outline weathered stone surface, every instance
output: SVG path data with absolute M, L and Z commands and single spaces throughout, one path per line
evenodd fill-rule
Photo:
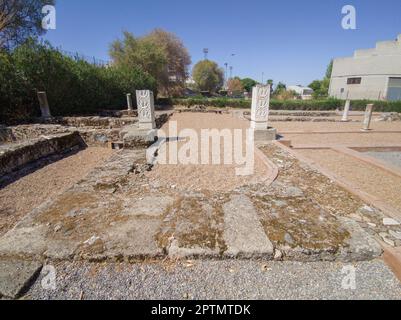
M 267 237 L 259 220 L 258 214 L 249 198 L 243 195 L 233 195 L 230 201 L 223 206 L 225 223 L 224 238 L 227 248 L 224 255 L 237 258 L 271 258 L 273 254 L 273 246 Z
M 255 130 L 254 133 L 254 138 L 255 142 L 267 142 L 276 140 L 277 134 L 277 130 L 273 128 L 268 128 L 264 130 Z
M 159 217 L 164 213 L 168 206 L 172 205 L 174 201 L 173 197 L 156 195 L 151 195 L 143 198 L 137 199 L 126 199 L 124 203 L 124 209 L 122 212 L 123 215 L 134 216 L 142 216 Z
M 120 132 L 120 138 L 123 142 L 125 150 L 126 149 L 146 148 L 153 144 L 157 139 L 157 130 L 146 130 L 142 129 L 137 125 L 130 125 L 122 128 Z
M 390 218 L 383 218 L 383 225 L 388 226 L 394 226 L 401 225 L 401 223 L 398 221 L 394 219 Z
M 62 259 L 66 260 L 71 258 L 80 243 L 71 239 L 67 241 L 48 238 L 46 235 L 49 231 L 49 227 L 45 225 L 38 225 L 36 226 L 25 226 L 17 227 L 9 232 L 0 239 L 0 257 L 14 257 L 40 259 L 44 257 L 48 257 L 54 259 Z
M 338 255 L 338 258 L 343 261 L 358 261 L 371 260 L 380 256 L 383 252 L 380 244 L 376 241 L 374 237 L 370 235 L 361 228 L 358 223 L 350 219 L 343 217 L 337 217 L 350 234 L 350 238 L 346 240 Z
M 401 232 L 390 230 L 389 229 L 389 234 L 394 238 L 400 240 L 401 240 Z
M 171 243 L 167 248 L 168 256 L 171 258 L 194 258 L 192 257 L 201 258 L 208 258 L 219 257 L 220 255 L 218 248 L 213 249 L 206 247 L 202 247 L 198 245 L 194 245 L 190 247 L 186 247 L 180 246 L 178 241 L 174 239 Z
M 17 144 L 8 145 L 7 148 L 3 148 L 2 152 L 0 155 L 0 176 L 11 172 L 32 161 L 34 161 L 46 156 L 67 151 L 74 147 L 82 147 L 84 144 L 77 131 L 72 133 L 63 134 L 55 136 L 46 137 L 35 140 L 28 141 Z
M 42 267 L 42 263 L 38 262 L 30 262 L 18 260 L 4 259 L 0 259 L 0 297 L 2 296 L 13 299 L 18 298 L 20 294 L 25 290 L 30 283 L 39 273 Z
M 395 242 L 392 240 L 390 238 L 389 234 L 385 232 L 380 232 L 382 233 L 379 233 L 380 236 L 385 243 L 393 247 L 395 246 Z
M 158 245 L 155 239 L 156 234 L 158 231 L 161 224 L 161 221 L 157 219 L 148 219 L 150 218 L 143 219 L 137 218 L 139 219 L 131 219 L 126 222 L 117 223 L 107 230 L 106 231 L 106 235 L 104 241 L 105 250 L 103 254 L 106 258 L 113 259 L 117 257 L 134 258 L 141 258 L 145 257 L 150 258 L 159 257 L 163 255 L 163 250 Z

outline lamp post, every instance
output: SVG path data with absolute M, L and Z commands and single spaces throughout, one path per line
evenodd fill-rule
M 229 88 L 228 87 L 228 64 L 227 62 L 223 65 L 225 65 L 225 89 Z

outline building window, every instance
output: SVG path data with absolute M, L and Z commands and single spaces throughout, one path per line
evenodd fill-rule
M 361 84 L 361 79 L 363 78 L 359 77 L 357 78 L 349 78 L 347 79 L 347 83 L 348 85 L 353 84 Z

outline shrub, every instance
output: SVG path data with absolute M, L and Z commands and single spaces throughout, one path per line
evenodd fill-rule
M 154 79 L 138 69 L 112 66 L 97 66 L 80 59 L 74 59 L 64 55 L 47 43 L 40 43 L 31 39 L 11 52 L 0 52 L 0 79 L 1 83 L 0 112 L 0 123 L 13 123 L 28 120 L 33 116 L 41 115 L 36 95 L 37 91 L 46 91 L 52 115 L 59 116 L 79 115 L 92 114 L 102 109 L 120 109 L 126 105 L 126 93 L 133 93 L 137 90 L 148 89 L 155 91 L 156 83 Z
M 270 108 L 273 110 L 284 110 L 327 111 L 340 109 L 341 111 L 345 105 L 345 101 L 336 99 L 328 98 L 330 99 L 316 100 L 283 100 L 283 101 L 272 99 L 270 102 Z M 196 106 L 201 106 L 219 108 L 223 108 L 227 107 L 232 108 L 251 108 L 251 101 L 242 99 L 216 98 L 212 98 L 208 99 L 204 98 L 188 98 L 186 99 L 173 99 L 172 101 L 173 105 L 179 105 L 187 107 Z M 367 104 L 372 103 L 375 105 L 374 110 L 377 112 L 397 112 L 401 113 L 401 101 L 395 101 L 393 102 L 383 101 L 355 100 L 351 102 L 351 109 L 355 111 L 364 111 Z

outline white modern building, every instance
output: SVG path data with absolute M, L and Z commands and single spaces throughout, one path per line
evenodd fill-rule
M 287 90 L 296 92 L 302 100 L 308 100 L 312 99 L 313 91 L 314 93 L 313 89 L 299 85 L 298 85 L 287 86 Z
M 375 48 L 369 49 L 355 50 L 353 57 L 339 58 L 334 60 L 332 74 L 329 91 L 330 96 L 342 99 L 348 98 L 352 100 L 362 99 L 379 100 L 401 100 L 401 33 L 395 41 L 388 41 L 378 42 Z

